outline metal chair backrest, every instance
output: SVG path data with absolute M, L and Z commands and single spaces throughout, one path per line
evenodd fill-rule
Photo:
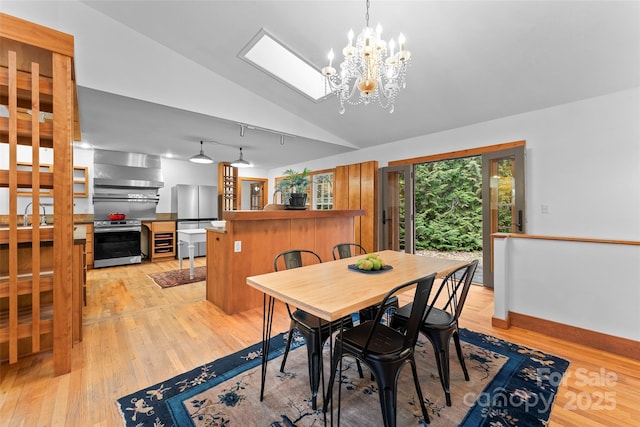
M 363 354 L 367 354 L 369 345 L 376 332 L 376 328 L 388 327 L 381 322 L 382 317 L 385 313 L 384 307 L 387 307 L 390 299 L 405 291 L 405 289 L 417 283 L 410 316 L 404 328 L 404 341 L 402 351 L 412 348 L 416 345 L 422 320 L 432 308 L 428 303 L 430 293 L 435 279 L 436 272 L 420 279 L 411 281 L 398 286 L 389 292 L 381 302 L 374 321 L 374 326 L 370 331 L 369 335 L 363 349 Z
M 348 258 L 357 255 L 367 254 L 366 249 L 362 245 L 355 243 L 341 243 L 333 246 L 332 253 L 334 260 Z
M 310 250 L 302 249 L 298 249 L 294 250 L 290 250 L 279 253 L 274 259 L 274 271 L 279 271 L 278 263 L 282 259 L 285 269 L 290 269 L 302 267 L 304 265 L 308 265 L 316 263 L 321 263 L 322 261 L 319 255 L 314 252 Z M 303 263 L 303 254 L 309 254 L 304 257 L 304 259 L 311 259 L 311 262 Z
M 446 299 L 441 309 L 447 312 L 456 320 L 459 318 L 470 288 L 475 271 L 479 262 L 478 260 L 474 260 L 448 274 L 443 280 L 439 288 L 432 301 L 432 305 L 435 305 L 440 295 L 446 292 Z

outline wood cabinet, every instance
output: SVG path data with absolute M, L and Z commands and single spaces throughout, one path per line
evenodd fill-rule
M 84 166 L 73 166 L 73 193 L 74 197 L 88 197 L 88 168 Z
M 73 302 L 74 286 L 73 271 L 79 261 L 74 255 L 73 195 L 74 187 L 74 175 L 72 141 L 81 139 L 73 65 L 74 45 L 73 36 L 14 17 L 0 13 L 0 91 L 9 115 L 0 118 L 0 144 L 6 144 L 8 170 L 0 170 L 0 187 L 8 189 L 9 220 L 8 227 L 0 231 L 3 258 L 1 263 L 3 271 L 0 286 L 3 326 L 0 332 L 4 358 L 14 364 L 22 354 L 41 351 L 46 348 L 53 348 L 53 373 L 57 376 L 71 371 L 71 349 L 74 339 L 73 326 L 78 317 Z M 55 200 L 53 219 L 54 226 L 40 227 L 37 222 L 29 229 L 22 228 L 18 222 L 17 202 L 20 192 L 30 191 L 34 210 L 38 212 L 42 197 L 49 195 L 51 189 Z M 17 145 L 31 146 L 31 170 L 24 170 L 17 161 Z M 39 155 L 41 148 L 53 149 L 53 165 L 50 170 L 42 170 Z
M 173 221 L 154 221 L 152 222 L 145 222 L 144 225 L 150 230 L 149 239 L 149 257 L 152 262 L 173 259 L 176 253 L 176 223 Z
M 378 183 L 378 161 L 373 161 L 366 162 L 336 167 L 334 177 L 334 209 L 361 209 L 365 211 L 364 215 L 355 220 L 355 242 L 361 244 L 370 252 L 376 251 L 378 247 L 377 225 L 378 215 L 378 199 L 377 195 Z
M 246 277 L 273 271 L 273 258 L 280 252 L 291 249 L 310 249 L 319 254 L 322 260 L 332 260 L 331 248 L 337 243 L 354 241 L 354 220 L 365 213 L 361 210 L 318 210 L 300 211 L 290 210 L 248 211 L 225 212 L 223 218 L 227 222 L 225 231 L 208 228 L 206 240 L 207 248 L 207 272 L 206 276 L 207 300 L 215 304 L 228 314 L 233 314 L 243 311 L 260 307 L 263 302 L 263 294 L 246 284 Z M 238 251 L 235 242 L 240 242 Z
M 86 269 L 93 269 L 94 259 L 94 228 L 93 224 L 87 224 L 83 226 L 86 228 L 86 234 L 85 257 Z

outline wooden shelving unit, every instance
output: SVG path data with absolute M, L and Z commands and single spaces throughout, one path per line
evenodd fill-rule
M 73 166 L 73 197 L 88 197 L 88 168 L 84 166 Z M 44 196 L 53 197 L 53 190 L 52 185 L 43 185 L 43 182 L 52 182 L 53 172 L 53 164 L 44 164 L 40 163 L 39 170 L 42 177 L 51 177 L 50 179 L 40 180 L 40 196 Z M 33 169 L 32 163 L 26 162 L 17 162 L 18 170 L 19 172 L 31 174 Z M 24 190 L 18 191 L 18 196 L 22 196 L 33 197 L 33 188 L 29 188 Z
M 73 166 L 73 193 L 74 197 L 88 197 L 88 168 L 84 166 Z
M 229 163 L 221 162 L 218 168 L 218 183 L 219 201 L 218 206 L 219 212 L 218 217 L 222 219 L 224 211 L 232 211 L 238 209 L 238 173 L 237 168 L 232 167 Z
M 152 262 L 174 259 L 176 252 L 176 225 L 174 221 L 155 221 L 153 222 L 145 222 L 144 225 L 150 230 L 149 241 L 149 257 Z
M 0 234 L 0 351 L 2 359 L 14 364 L 23 355 L 53 349 L 53 374 L 60 375 L 71 371 L 71 346 L 81 338 L 81 310 L 78 305 L 82 275 L 81 244 L 74 244 L 73 204 L 74 176 L 72 142 L 81 139 L 73 68 L 74 42 L 73 36 L 8 15 L 0 13 L 0 92 L 8 111 L 8 117 L 0 117 L 0 144 L 7 145 L 7 169 L 0 170 L 0 187 L 8 188 L 9 208 L 9 224 Z M 30 195 L 34 212 L 38 212 L 42 197 L 53 197 L 56 208 L 53 215 L 54 226 L 40 227 L 36 221 L 32 229 L 19 228 L 17 206 L 20 195 Z M 31 163 L 27 166 L 17 162 L 17 145 L 31 146 Z M 40 148 L 53 149 L 53 165 L 40 163 Z

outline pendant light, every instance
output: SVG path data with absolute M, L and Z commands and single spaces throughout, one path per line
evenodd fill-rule
M 215 161 L 211 158 L 205 155 L 203 149 L 203 141 L 200 141 L 201 146 L 199 154 L 193 156 L 189 159 L 191 162 L 203 164 L 210 164 L 214 162 Z
M 239 159 L 235 160 L 230 165 L 233 167 L 241 168 L 245 168 L 252 167 L 253 165 L 247 161 L 243 159 L 243 156 L 242 147 L 240 147 L 240 155 Z

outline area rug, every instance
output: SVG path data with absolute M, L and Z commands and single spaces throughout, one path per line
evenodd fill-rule
M 296 335 L 284 373 L 279 372 L 286 334 L 282 333 L 272 339 L 263 402 L 259 400 L 261 372 L 261 343 L 255 345 L 119 399 L 117 404 L 126 427 L 237 426 L 317 426 L 325 423 L 325 414 L 320 410 L 311 410 L 306 354 L 303 338 Z M 422 389 L 431 420 L 430 426 L 546 426 L 557 390 L 568 364 L 566 360 L 490 336 L 462 329 L 461 333 L 463 352 L 471 380 L 465 382 L 452 345 L 451 372 L 452 407 L 447 407 L 439 380 L 432 347 L 422 336 L 415 353 Z M 340 424 L 347 426 L 382 426 L 382 418 L 376 383 L 365 368 L 364 378 L 359 377 L 353 360 L 344 357 L 340 405 Z M 403 369 L 399 379 L 397 426 L 425 425 L 416 397 L 409 366 Z M 328 422 L 338 422 L 337 381 L 334 390 L 334 411 L 326 415 Z M 322 405 L 322 397 L 318 396 L 318 405 Z M 328 353 L 323 357 L 327 366 Z
M 156 284 L 162 288 L 169 288 L 182 285 L 206 280 L 206 266 L 196 267 L 194 269 L 194 279 L 189 279 L 190 273 L 188 265 L 187 267 L 182 269 L 182 271 L 178 270 L 166 271 L 168 272 L 153 273 L 148 275 Z

